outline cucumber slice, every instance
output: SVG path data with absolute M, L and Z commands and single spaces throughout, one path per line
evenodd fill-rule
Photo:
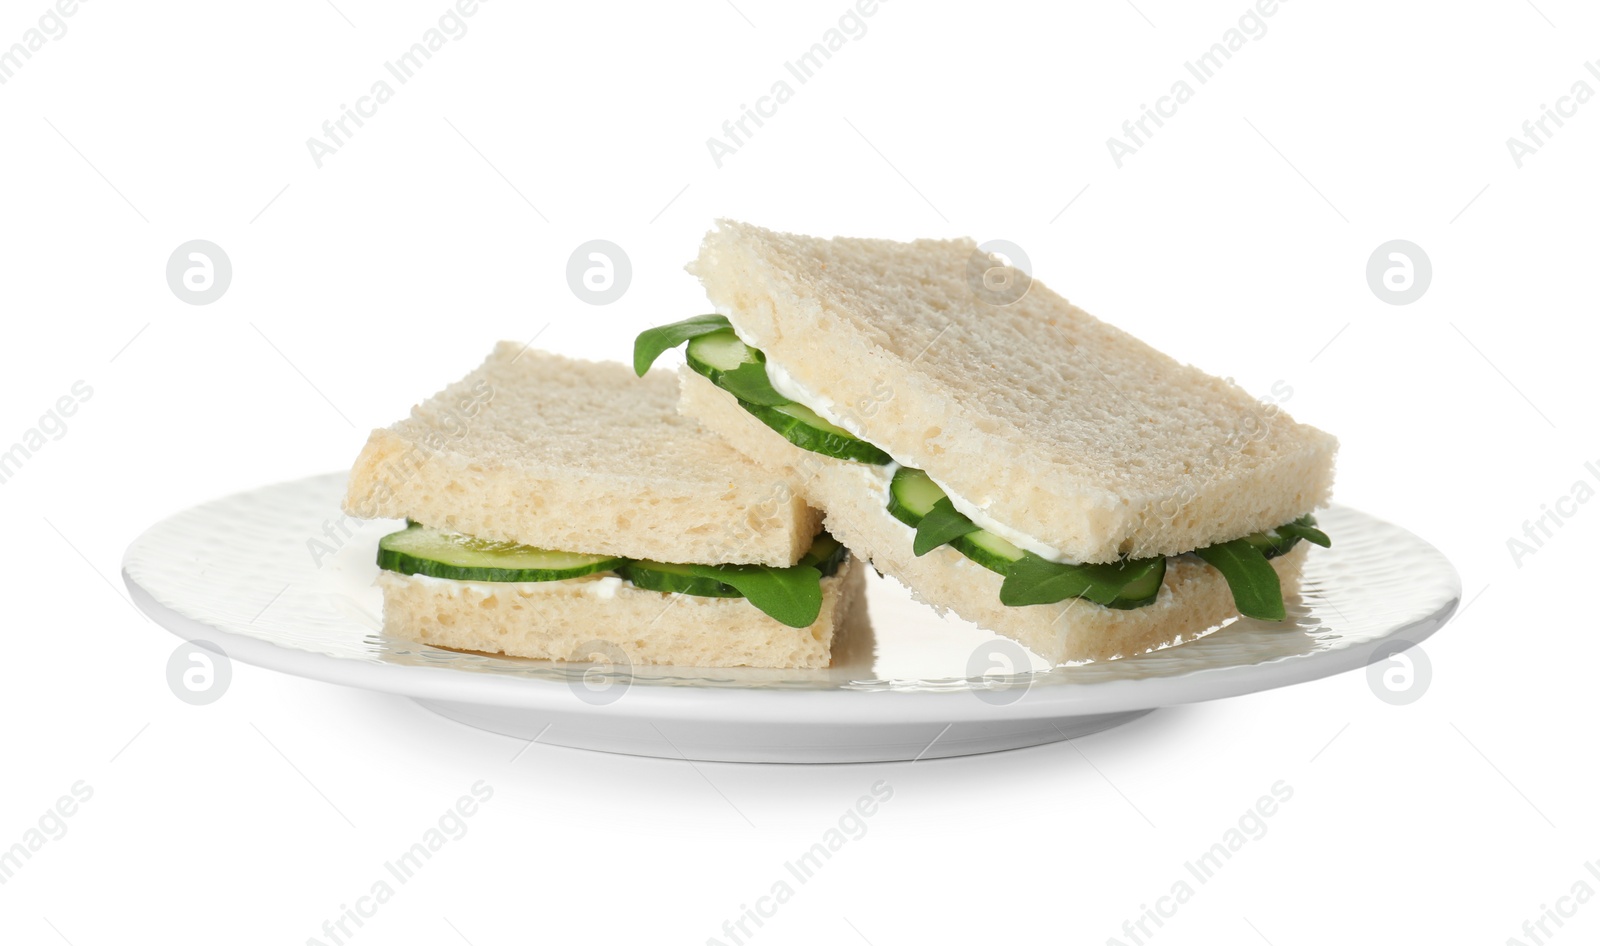
M 715 382 L 721 373 L 730 372 L 745 364 L 755 363 L 759 361 L 756 351 L 740 341 L 735 333 L 730 330 L 723 330 L 700 336 L 690 341 L 686 350 L 686 359 L 694 370 Z
M 914 528 L 939 500 L 947 498 L 945 492 L 922 470 L 904 467 L 896 471 L 891 481 L 888 511 L 900 521 Z
M 618 569 L 618 574 L 639 588 L 667 593 L 678 593 L 704 597 L 742 597 L 741 593 L 731 586 L 716 580 L 695 575 L 688 566 L 644 560 L 635 560 L 627 563 Z
M 903 467 L 897 471 L 891 482 L 888 511 L 902 523 L 915 528 L 934 506 L 946 497 L 946 493 L 921 470 Z M 952 540 L 949 545 L 976 563 L 997 573 L 1004 575 L 1012 564 L 1024 557 L 1024 552 L 1008 541 L 990 532 L 980 530 Z
M 1012 564 L 1024 557 L 1025 553 L 1010 542 L 990 532 L 980 530 L 952 541 L 951 546 L 976 563 L 1004 576 Z
M 518 544 L 485 540 L 413 524 L 380 540 L 377 562 L 380 568 L 400 573 L 463 581 L 500 582 L 536 582 L 562 580 L 614 569 L 627 561 L 621 557 L 552 551 Z
M 839 541 L 824 531 L 817 536 L 811 548 L 796 564 L 817 567 L 822 577 L 828 577 L 836 573 L 839 567 L 850 553 Z
M 1118 593 L 1118 597 L 1104 606 L 1116 609 L 1129 610 L 1148 605 L 1156 601 L 1166 572 L 1167 560 L 1164 556 L 1145 560 L 1140 565 L 1141 572 L 1134 576 Z
M 732 586 L 712 578 L 697 574 L 694 566 L 643 560 L 631 560 L 616 569 L 619 575 L 640 588 L 667 593 L 678 593 L 706 597 L 743 597 L 742 593 Z M 796 564 L 817 568 L 823 578 L 833 575 L 850 552 L 837 540 L 824 531 L 816 537 L 812 547 Z
M 741 342 L 732 330 L 709 333 L 691 340 L 686 349 L 686 358 L 691 368 L 731 394 L 744 409 L 796 446 L 825 456 L 880 465 L 893 461 L 887 453 L 822 418 L 811 409 L 789 400 L 771 388 L 761 353 Z
M 740 405 L 764 424 L 798 447 L 830 457 L 879 465 L 890 463 L 892 459 L 887 453 L 873 445 L 824 420 L 809 408 L 796 402 L 772 407 L 758 405 L 739 399 Z

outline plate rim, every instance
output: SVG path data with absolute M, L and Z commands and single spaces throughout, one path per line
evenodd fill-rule
M 579 700 L 564 681 L 467 672 L 447 666 L 415 666 L 321 653 L 277 641 L 235 633 L 182 614 L 162 602 L 131 575 L 127 562 L 148 534 L 178 516 L 225 499 L 342 474 L 323 473 L 242 490 L 185 508 L 153 522 L 130 543 L 119 570 L 134 604 L 155 623 L 183 640 L 206 640 L 220 646 L 229 658 L 259 667 L 324 682 L 411 697 L 575 715 L 610 713 L 676 722 L 726 720 L 730 704 L 737 704 L 740 718 L 748 722 L 822 725 L 949 722 L 999 722 L 1124 712 L 1221 699 L 1312 681 L 1364 667 L 1378 654 L 1413 647 L 1441 629 L 1460 607 L 1462 590 L 1459 572 L 1440 550 L 1408 530 L 1349 506 L 1345 508 L 1406 532 L 1435 553 L 1450 572 L 1452 594 L 1432 612 L 1393 628 L 1373 639 L 1309 653 L 1281 655 L 1250 663 L 1204 668 L 1142 678 L 1033 685 L 1030 679 L 985 690 L 969 688 L 911 691 L 892 687 L 796 689 L 762 687 L 631 684 L 621 697 L 605 704 Z M 1019 693 L 992 701 L 975 697 L 976 693 Z

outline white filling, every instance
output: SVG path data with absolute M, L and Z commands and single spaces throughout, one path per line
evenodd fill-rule
M 998 522 L 987 515 L 986 509 L 993 499 L 987 499 L 980 505 L 964 498 L 936 479 L 935 483 L 944 491 L 954 507 L 981 528 L 1002 538 L 1020 548 L 1057 563 L 1073 564 L 1077 562 L 1036 537 Z M 864 440 L 857 425 L 834 410 L 834 403 L 828 398 L 814 394 L 769 358 L 766 364 L 769 381 L 778 393 L 812 410 L 825 420 Z M 898 462 L 890 467 L 876 468 L 869 464 L 850 464 L 868 469 L 887 469 L 890 473 L 881 479 L 886 503 L 889 479 Z
M 549 585 L 558 584 L 581 589 L 586 593 L 603 600 L 613 599 L 624 582 L 621 578 L 613 575 L 599 574 L 545 582 L 473 582 L 439 578 L 423 575 L 401 576 L 420 583 L 425 587 L 443 591 L 453 598 L 471 590 L 481 595 L 495 595 L 512 588 L 528 585 Z

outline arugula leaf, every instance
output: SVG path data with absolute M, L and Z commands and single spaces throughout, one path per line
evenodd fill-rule
M 718 373 L 715 383 L 739 399 L 751 404 L 774 407 L 795 403 L 773 389 L 765 367 L 764 358 L 758 357 L 757 361 L 743 363 L 733 370 Z
M 804 565 L 781 568 L 758 565 L 687 565 L 693 574 L 725 583 L 740 591 L 752 605 L 786 626 L 801 628 L 808 627 L 816 621 L 820 613 L 822 594 L 820 587 L 821 573 L 816 567 Z
M 919 557 L 960 537 L 979 530 L 978 526 L 954 508 L 950 499 L 946 497 L 937 501 L 917 525 L 913 546 L 914 554 Z
M 1001 604 L 1012 606 L 1055 603 L 1070 597 L 1083 597 L 1102 605 L 1110 604 L 1130 582 L 1141 575 L 1148 567 L 1148 560 L 1124 560 L 1114 563 L 1069 565 L 1051 562 L 1029 551 L 1008 569 L 1000 593 Z
M 731 329 L 731 325 L 727 318 L 719 314 L 708 314 L 694 317 L 670 324 L 648 329 L 637 336 L 634 348 L 633 366 L 637 375 L 643 376 L 658 357 L 666 351 L 699 336 L 726 329 Z
M 1239 539 L 1196 550 L 1195 554 L 1217 569 L 1228 583 L 1236 606 L 1242 615 L 1268 621 L 1280 621 L 1287 617 L 1278 575 L 1262 551 L 1243 539 Z
M 1331 547 L 1331 540 L 1327 534 L 1316 527 L 1315 519 L 1309 514 L 1284 525 L 1277 527 L 1274 531 L 1281 536 L 1299 538 L 1325 548 Z

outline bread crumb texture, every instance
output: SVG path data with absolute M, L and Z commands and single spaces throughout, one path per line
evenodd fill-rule
M 821 515 L 807 506 L 784 468 L 763 468 L 675 411 L 676 387 L 670 371 L 651 372 L 641 379 L 621 363 L 580 361 L 502 341 L 479 369 L 414 408 L 406 420 L 373 432 L 351 471 L 344 509 L 358 517 L 411 518 L 426 525 L 481 537 L 561 550 L 677 562 L 791 564 L 809 548 Z
M 1227 381 L 1177 361 L 1075 306 L 1036 279 L 1022 299 L 1003 307 L 982 302 L 968 281 L 976 245 L 971 239 L 911 241 L 793 236 L 725 219 L 707 237 L 690 268 L 742 335 L 808 390 L 826 395 L 849 425 L 904 464 L 921 468 L 999 522 L 1032 535 L 1077 561 L 1178 554 L 1282 524 L 1328 501 L 1337 441 Z

